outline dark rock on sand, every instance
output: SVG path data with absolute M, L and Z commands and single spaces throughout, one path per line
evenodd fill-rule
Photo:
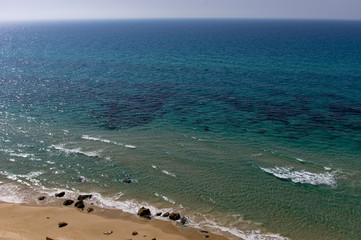
M 209 235 L 205 235 L 204 238 L 210 238 L 210 236 Z
M 89 195 L 79 195 L 77 199 L 77 200 L 82 201 L 82 200 L 91 199 L 92 198 L 92 194 L 87 194 Z
M 208 233 L 208 231 L 202 230 L 199 231 L 202 233 Z
M 63 203 L 64 206 L 68 206 L 74 203 L 74 201 L 72 200 L 67 199 L 69 200 L 65 200 Z
M 184 225 L 188 223 L 188 218 L 184 216 L 182 216 L 181 219 L 181 223 Z
M 162 215 L 164 217 L 169 217 L 169 212 L 167 212 Z
M 94 208 L 88 208 L 87 211 L 89 213 L 94 211 Z
M 78 208 L 83 210 L 85 207 L 84 203 L 81 199 L 80 201 L 76 202 L 74 206 Z
M 170 219 L 175 221 L 180 219 L 180 214 L 176 212 L 172 212 L 169 216 L 169 220 Z
M 39 199 L 37 200 L 41 201 L 45 199 L 47 197 L 43 196 L 41 196 L 37 198 Z
M 63 197 L 65 194 L 65 192 L 59 192 L 61 193 L 57 193 L 56 192 L 55 197 Z
M 141 207 L 138 211 L 138 215 L 142 217 L 150 217 L 151 213 L 149 209 L 144 207 Z
M 46 237 L 46 240 L 55 240 L 52 238 Z
M 162 212 L 158 212 L 157 214 L 156 212 L 156 216 L 161 216 L 162 214 Z
M 134 231 L 135 232 L 132 232 L 133 237 L 134 236 L 138 235 L 138 232 Z
M 59 229 L 60 228 L 64 227 L 68 225 L 66 222 L 61 222 L 59 223 L 58 224 Z
M 129 178 L 124 178 L 122 181 L 126 183 L 131 183 L 132 180 Z

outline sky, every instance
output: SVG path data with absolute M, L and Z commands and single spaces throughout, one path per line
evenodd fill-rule
M 0 0 L 0 21 L 46 20 L 69 19 L 111 19 L 166 18 L 265 18 L 308 19 L 344 19 L 361 20 L 361 0 Z

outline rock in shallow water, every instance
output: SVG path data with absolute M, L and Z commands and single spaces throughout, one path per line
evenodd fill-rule
M 131 183 L 131 179 L 129 178 L 124 178 L 122 181 L 126 183 Z
M 82 201 L 82 200 L 91 199 L 92 198 L 92 194 L 87 194 L 89 195 L 79 195 L 77 199 L 77 200 Z
M 188 223 L 189 222 L 187 217 L 183 216 L 182 215 L 181 222 L 183 225 L 184 225 Z
M 56 192 L 55 197 L 63 197 L 65 194 L 65 192 L 59 192 L 61 193 L 57 193 Z
M 41 196 L 37 198 L 39 199 L 37 200 L 41 201 L 45 199 L 47 197 L 43 196 Z
M 141 207 L 138 211 L 138 215 L 142 217 L 150 217 L 151 213 L 149 209 L 144 207 Z
M 74 203 L 74 201 L 72 200 L 67 199 L 69 200 L 65 200 L 63 203 L 64 206 L 68 206 Z
M 175 221 L 180 219 L 180 214 L 177 212 L 173 212 L 169 215 L 169 219 L 174 220 Z

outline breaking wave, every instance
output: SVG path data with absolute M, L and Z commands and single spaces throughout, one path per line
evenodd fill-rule
M 288 179 L 295 183 L 309 184 L 314 185 L 327 185 L 332 187 L 336 187 L 336 181 L 335 177 L 332 173 L 328 172 L 324 173 L 315 173 L 304 171 L 306 170 L 297 171 L 290 167 L 277 167 L 277 166 L 273 168 L 261 168 L 263 171 L 275 176 L 276 177 L 282 179 Z
M 129 148 L 134 149 L 137 147 L 133 145 L 131 145 L 120 143 L 106 139 L 96 137 L 92 137 L 88 135 L 84 135 L 83 134 L 82 139 L 94 141 L 98 141 L 106 143 L 110 143 L 115 145 L 122 146 L 126 148 Z
M 63 144 L 60 144 L 56 145 L 52 145 L 49 147 L 66 153 L 67 154 L 73 153 L 77 154 L 81 154 L 85 155 L 89 157 L 99 157 L 99 152 L 95 151 L 82 151 L 82 149 L 80 148 L 71 149 L 65 148 L 65 145 Z

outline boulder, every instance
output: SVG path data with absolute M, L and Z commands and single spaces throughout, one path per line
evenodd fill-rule
M 139 232 L 135 231 L 133 232 L 132 233 L 133 237 L 134 236 L 138 235 L 138 233 Z
M 82 201 L 87 199 L 91 199 L 92 198 L 92 194 L 87 194 L 89 195 L 79 195 L 77 199 L 77 200 Z
M 162 215 L 164 217 L 169 217 L 169 212 L 167 212 Z
M 65 200 L 63 203 L 64 206 L 68 206 L 73 204 L 75 202 L 72 200 L 67 199 L 69 200 Z
M 148 208 L 142 207 L 138 210 L 138 215 L 142 217 L 149 217 L 151 214 L 150 210 Z
M 81 199 L 80 201 L 76 202 L 74 206 L 78 208 L 83 210 L 85 207 L 84 203 Z
M 171 214 L 170 212 L 169 219 L 170 219 L 175 221 L 180 219 L 181 218 L 180 214 L 176 212 L 172 212 Z
M 39 199 L 37 200 L 41 201 L 45 199 L 47 197 L 43 196 L 41 196 L 37 198 Z
M 65 194 L 65 192 L 59 192 L 61 193 L 57 193 L 56 192 L 55 197 L 63 197 Z
M 188 223 L 188 218 L 184 216 L 182 216 L 181 219 L 181 223 L 184 225 Z
M 157 211 L 156 216 L 161 216 L 162 214 L 162 212 L 158 212 Z
M 94 208 L 87 208 L 87 212 L 89 213 L 94 211 Z

